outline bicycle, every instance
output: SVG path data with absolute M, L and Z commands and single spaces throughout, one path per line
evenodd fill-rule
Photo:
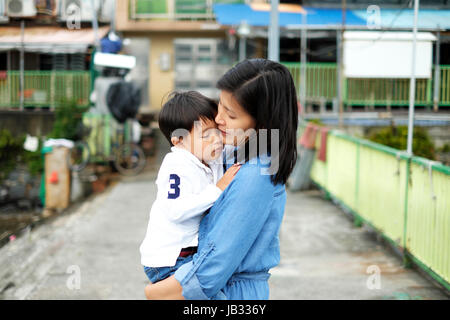
M 124 129 L 119 129 L 119 131 L 124 130 L 118 136 L 118 141 L 112 141 L 111 146 L 111 152 L 109 156 L 102 150 L 98 151 L 104 147 L 100 137 L 100 132 L 105 128 L 104 117 L 100 116 L 101 123 L 98 127 L 82 125 L 81 132 L 82 139 L 75 142 L 73 146 L 68 153 L 67 158 L 68 166 L 71 171 L 79 172 L 83 170 L 93 158 L 95 162 L 113 162 L 114 166 L 120 174 L 127 176 L 131 176 L 139 174 L 144 168 L 146 164 L 146 158 L 142 149 L 136 144 L 132 142 L 127 142 Z M 95 128 L 95 152 L 90 152 L 92 151 L 88 143 L 84 139 L 87 137 L 92 138 L 92 132 Z

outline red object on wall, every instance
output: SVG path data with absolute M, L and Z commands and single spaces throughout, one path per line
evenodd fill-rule
M 59 179 L 58 178 L 58 173 L 57 171 L 53 171 L 50 175 L 49 180 L 49 182 L 54 184 L 58 183 Z

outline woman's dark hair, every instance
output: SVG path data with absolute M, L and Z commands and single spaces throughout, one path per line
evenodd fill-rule
M 175 130 L 180 129 L 184 129 L 188 131 L 192 130 L 195 121 L 206 120 L 214 120 L 217 114 L 217 102 L 195 91 L 189 91 L 187 92 L 173 92 L 168 96 L 168 100 L 164 104 L 159 114 L 159 126 L 164 135 L 172 146 L 171 137 Z
M 276 156 L 279 162 L 278 169 L 271 176 L 272 183 L 276 184 L 281 183 L 285 184 L 294 167 L 297 157 L 297 144 L 298 108 L 296 90 L 292 77 L 288 69 L 279 63 L 264 59 L 249 59 L 238 63 L 219 79 L 217 88 L 231 93 L 240 105 L 255 119 L 256 125 L 255 130 L 267 129 L 267 152 L 271 150 L 271 129 L 277 129 L 279 134 L 279 149 L 277 154 L 271 154 L 272 162 Z M 248 148 L 249 140 L 245 146 Z

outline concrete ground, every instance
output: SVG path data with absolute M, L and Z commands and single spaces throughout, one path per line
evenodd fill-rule
M 155 197 L 156 189 L 154 182 L 157 171 L 157 164 L 150 164 L 141 176 L 133 178 L 125 178 L 102 193 L 74 206 L 66 212 L 0 248 L 0 299 L 144 299 L 143 289 L 147 281 L 140 264 L 139 247 L 146 230 L 149 209 Z M 288 193 L 285 217 L 280 235 L 281 243 L 281 264 L 272 270 L 270 279 L 271 299 L 448 299 L 444 292 L 426 279 L 415 270 L 402 268 L 401 260 L 363 228 L 356 228 L 342 211 L 321 197 L 319 191 L 310 191 L 301 193 Z M 379 277 L 367 272 L 369 267 L 379 271 Z
M 350 218 L 330 201 L 326 201 L 318 190 L 297 193 L 288 193 L 285 215 L 280 234 L 281 250 L 281 260 L 279 266 L 271 271 L 272 275 L 270 279 L 271 299 L 400 299 L 404 300 L 415 299 L 449 299 L 448 292 L 429 281 L 427 277 L 417 270 L 403 267 L 401 258 L 386 245 L 378 241 L 376 235 L 365 227 L 355 227 Z

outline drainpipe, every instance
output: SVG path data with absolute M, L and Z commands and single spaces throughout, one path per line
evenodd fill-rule
M 274 62 L 279 62 L 279 15 L 278 8 L 279 0 L 272 0 L 271 3 L 270 24 L 269 27 L 269 36 L 268 40 L 269 48 L 268 56 L 269 60 L 276 61 Z
M 343 48 L 343 37 L 345 29 L 346 21 L 346 0 L 342 0 L 342 25 L 341 30 L 337 31 L 341 34 L 338 34 L 338 54 L 339 58 L 338 63 L 338 92 L 339 114 L 339 128 L 343 128 L 343 120 L 344 104 L 343 97 L 344 77 Z
M 21 19 L 21 39 L 20 60 L 20 110 L 23 111 L 24 107 L 24 39 L 25 21 Z
M 408 128 L 407 149 L 407 153 L 411 156 L 413 155 L 412 144 L 413 140 L 414 118 L 415 100 L 416 68 L 415 63 L 416 65 L 416 55 L 417 25 L 419 6 L 419 0 L 415 0 L 414 5 L 414 24 L 413 28 L 412 57 L 411 76 L 410 80 L 409 103 L 409 111 Z
M 95 46 L 98 50 L 100 47 L 100 43 L 98 35 L 98 29 L 97 12 L 95 6 L 95 0 L 91 0 L 92 14 L 92 25 L 94 33 L 95 42 Z
M 433 108 L 434 112 L 438 112 L 439 102 L 440 81 L 440 31 L 438 31 L 437 34 L 436 48 L 435 57 L 435 64 L 434 85 L 434 106 Z
M 306 77 L 307 49 L 307 13 L 303 11 L 302 15 L 302 19 L 301 42 L 301 85 L 300 102 L 302 113 L 306 113 Z

